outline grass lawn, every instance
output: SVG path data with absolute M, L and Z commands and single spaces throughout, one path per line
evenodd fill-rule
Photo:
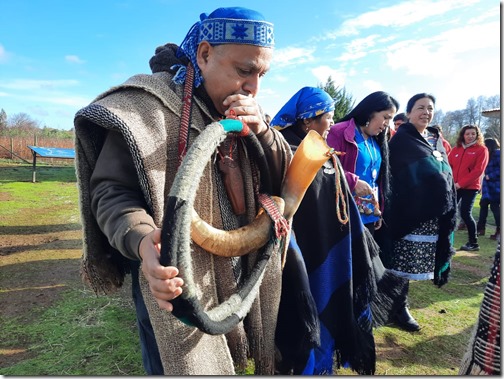
M 430 281 L 410 281 L 409 301 L 411 312 L 423 329 L 416 333 L 408 333 L 393 326 L 378 328 L 374 332 L 378 357 L 376 375 L 457 375 L 462 357 L 466 350 L 470 335 L 477 318 L 483 296 L 483 291 L 488 279 L 496 250 L 497 242 L 488 238 L 495 232 L 495 222 L 493 216 L 489 211 L 486 236 L 479 237 L 480 251 L 474 252 L 458 251 L 452 261 L 451 276 L 450 281 L 439 289 Z M 467 231 L 455 231 L 454 245 L 457 250 L 467 242 Z M 473 212 L 474 219 L 478 220 L 480 195 L 478 195 Z
M 43 375 L 59 376 L 64 375 L 144 375 L 128 280 L 120 291 L 112 296 L 98 297 L 82 284 L 79 275 L 79 260 L 82 248 L 77 190 L 73 166 L 52 167 L 41 165 L 37 170 L 37 183 L 31 183 L 31 166 L 0 162 L 0 303 L 0 328 L 2 332 L 0 343 L 0 375 L 28 376 Z M 481 248 L 480 252 L 466 252 L 458 251 L 452 262 L 452 275 L 449 283 L 439 289 L 430 282 L 410 282 L 410 310 L 422 327 L 421 332 L 409 333 L 392 326 L 375 329 L 377 352 L 377 375 L 456 375 L 472 329 L 476 321 L 497 243 L 487 238 L 495 229 L 493 217 L 490 211 L 486 235 L 479 240 Z M 456 231 L 454 247 L 458 248 L 466 242 L 468 232 Z M 354 375 L 351 371 L 341 369 L 335 374 Z M 479 213 L 478 199 L 474 211 L 476 220 Z

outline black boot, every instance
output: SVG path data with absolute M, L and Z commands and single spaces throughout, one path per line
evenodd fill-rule
M 411 332 L 420 330 L 420 326 L 417 322 L 409 312 L 408 306 L 404 306 L 404 307 L 400 309 L 396 315 L 395 319 L 395 323 L 403 329 L 407 331 L 411 331 Z

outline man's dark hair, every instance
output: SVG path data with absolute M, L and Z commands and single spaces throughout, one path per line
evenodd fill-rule
M 396 120 L 401 120 L 406 123 L 407 121 L 408 123 L 408 119 L 405 114 L 406 113 L 399 113 L 393 118 L 393 122 L 398 121 Z

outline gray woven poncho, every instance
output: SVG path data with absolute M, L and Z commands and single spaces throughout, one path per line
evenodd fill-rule
M 162 224 L 165 197 L 169 191 L 177 169 L 177 148 L 180 119 L 182 88 L 173 84 L 169 72 L 160 72 L 150 75 L 136 75 L 122 85 L 110 89 L 77 113 L 75 121 L 76 141 L 76 162 L 79 181 L 80 205 L 84 236 L 84 252 L 82 262 L 82 274 L 97 293 L 107 293 L 122 285 L 125 274 L 120 262 L 123 257 L 110 246 L 91 213 L 89 181 L 108 129 L 119 131 L 129 146 L 145 200 L 157 226 Z M 213 336 L 205 334 L 193 327 L 188 327 L 169 313 L 160 309 L 150 292 L 145 278 L 140 274 L 141 288 L 155 333 L 166 375 L 227 375 L 235 373 L 235 367 L 244 367 L 248 357 L 254 358 L 256 374 L 274 375 L 274 340 L 277 314 L 281 288 L 281 267 L 279 254 L 275 254 L 269 262 L 259 294 L 246 319 L 227 335 Z M 239 258 L 219 258 L 204 251 L 194 245 L 193 272 L 202 303 L 206 308 L 213 307 L 236 290 Z M 227 200 L 222 202 L 223 186 L 212 162 L 207 162 L 194 207 L 201 217 L 212 222 L 214 226 L 223 229 L 231 229 L 239 226 Z M 189 145 L 202 129 L 212 121 L 209 111 L 203 102 L 194 96 L 189 134 Z M 255 216 L 255 209 L 250 162 L 242 158 L 240 163 L 245 180 L 247 209 L 249 221 Z M 289 146 L 285 142 L 284 153 L 287 163 L 291 157 Z M 246 156 L 242 145 L 241 158 Z

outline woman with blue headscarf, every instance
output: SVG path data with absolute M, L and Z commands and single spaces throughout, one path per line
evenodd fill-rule
M 372 327 L 384 323 L 385 319 L 400 302 L 403 280 L 388 274 L 381 263 L 377 246 L 362 222 L 356 205 L 348 188 L 342 167 L 334 153 L 321 168 L 307 191 L 293 219 L 292 227 L 294 236 L 291 240 L 289 254 L 301 254 L 307 269 L 310 290 L 315 301 L 320 323 L 320 345 L 312 350 L 309 361 L 299 374 L 333 374 L 333 361 L 337 367 L 344 365 L 361 374 L 374 374 L 376 357 Z M 271 126 L 279 130 L 294 152 L 311 129 L 325 137 L 333 122 L 334 100 L 321 88 L 305 87 L 300 90 L 284 105 L 271 122 Z M 289 346 L 281 346 L 277 330 L 277 345 L 282 355 L 289 355 Z M 280 312 L 278 326 L 284 325 L 288 317 Z

